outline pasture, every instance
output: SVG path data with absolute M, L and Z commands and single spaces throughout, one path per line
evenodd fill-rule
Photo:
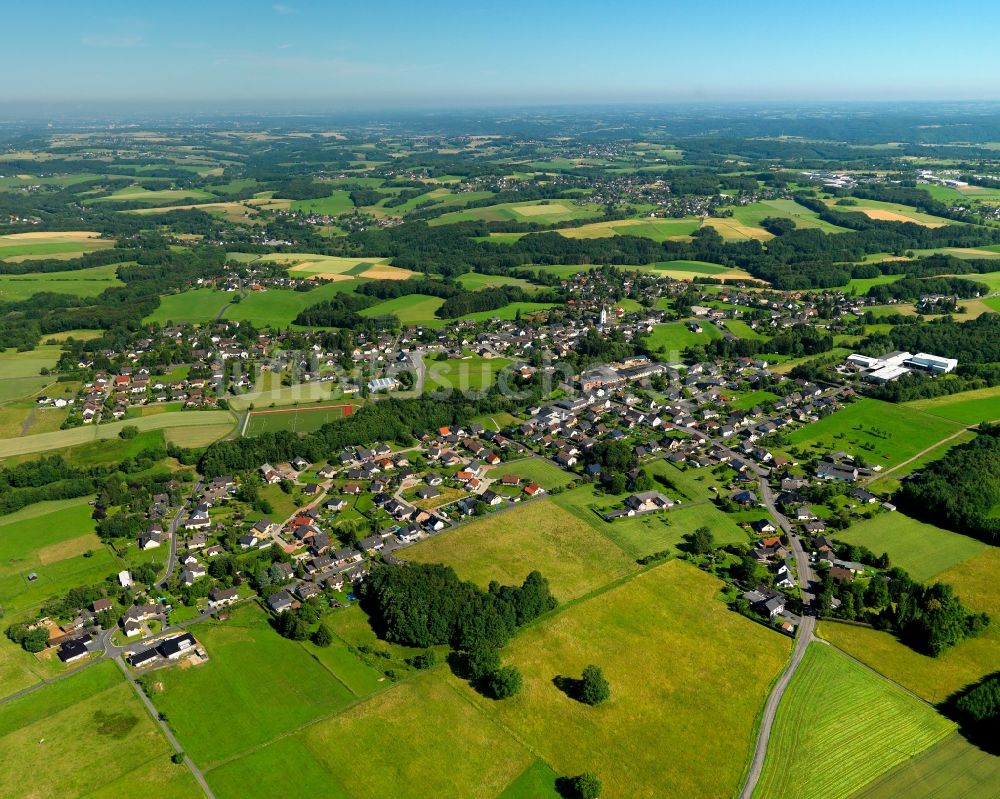
M 871 781 L 941 740 L 955 729 L 955 725 L 909 694 L 855 663 L 833 648 L 812 642 L 779 705 L 761 777 L 753 796 L 763 799 L 780 796 L 790 799 L 846 799 Z
M 932 703 L 942 702 L 951 694 L 995 671 L 1000 660 L 1000 586 L 996 579 L 1000 563 L 1000 549 L 988 548 L 981 553 L 963 561 L 936 575 L 933 580 L 952 585 L 965 605 L 975 611 L 989 613 L 992 623 L 982 636 L 964 641 L 935 659 L 917 653 L 888 633 L 831 622 L 821 622 L 820 635 L 867 665 Z
M 891 564 L 903 568 L 916 580 L 926 581 L 943 571 L 983 552 L 988 546 L 978 540 L 923 523 L 901 513 L 895 512 L 878 514 L 836 534 L 837 539 L 853 544 L 864 545 L 877 554 L 884 552 L 889 554 Z
M 702 227 L 710 227 L 715 229 L 725 241 L 736 241 L 752 239 L 763 241 L 773 238 L 772 234 L 757 225 L 745 224 L 734 217 L 724 218 L 707 218 L 703 220 Z
M 157 708 L 169 716 L 171 725 L 185 749 L 199 765 L 205 767 L 268 741 L 301 725 L 346 707 L 357 697 L 299 643 L 281 637 L 272 629 L 264 612 L 254 604 L 239 607 L 225 623 L 205 622 L 198 625 L 197 635 L 210 654 L 209 662 L 192 669 L 171 669 L 155 673 L 152 698 Z
M 820 219 L 818 214 L 790 199 L 774 199 L 761 201 L 742 206 L 736 206 L 732 208 L 733 218 L 743 225 L 751 227 L 759 227 L 763 219 L 770 218 L 783 218 L 793 220 L 797 228 L 813 228 L 830 233 L 843 232 L 845 229 Z
M 230 429 L 235 425 L 235 417 L 228 411 L 217 410 L 213 411 L 197 411 L 169 412 L 134 418 L 97 426 L 91 425 L 10 439 L 0 440 L 0 459 L 14 456 L 76 446 L 107 439 L 117 439 L 121 428 L 127 425 L 135 426 L 144 432 L 177 427 L 212 426 L 228 425 Z
M 527 302 L 512 302 L 498 309 L 471 313 L 460 318 L 475 321 L 488 321 L 497 319 L 504 320 L 515 320 L 519 315 L 524 316 L 545 311 L 558 306 L 553 303 Z
M 0 260 L 17 261 L 52 258 L 71 258 L 89 252 L 114 246 L 114 240 L 98 238 L 101 234 L 91 231 L 64 231 L 60 232 L 35 232 L 10 234 L 0 236 Z
M 106 661 L 62 681 L 51 684 L 0 708 L 0 751 L 5 752 L 5 767 L 0 774 L 0 796 L 55 796 L 66 797 L 134 795 L 138 788 L 150 795 L 171 799 L 195 796 L 200 792 L 188 769 L 169 762 L 173 749 L 114 664 Z M 26 790 L 25 777 L 30 774 L 30 789 Z M 93 770 L 100 763 L 98 776 Z
M 96 296 L 108 288 L 123 285 L 118 279 L 116 273 L 118 264 L 111 264 L 79 270 L 63 272 L 33 273 L 18 275 L 0 274 L 0 301 L 13 302 L 26 300 L 35 294 L 45 292 L 76 295 L 82 297 Z
M 151 205 L 180 200 L 215 200 L 216 196 L 206 191 L 198 189 L 159 189 L 151 190 L 139 185 L 132 185 L 118 190 L 109 195 L 85 200 L 85 203 L 126 202 L 146 203 Z
M 226 437 L 233 429 L 233 424 L 228 422 L 218 424 L 196 425 L 168 428 L 163 431 L 164 439 L 166 444 L 195 449 L 205 447 L 214 442 Z
M 895 203 L 864 199 L 852 198 L 853 204 L 849 206 L 838 207 L 837 210 L 850 213 L 858 212 L 877 220 L 901 222 L 911 222 L 927 227 L 941 227 L 954 224 L 960 224 L 944 218 L 934 216 L 917 210 L 913 207 Z M 827 203 L 832 205 L 834 200 Z
M 700 225 L 700 219 L 648 219 L 631 219 L 592 223 L 575 227 L 559 229 L 558 233 L 568 238 L 580 239 L 605 238 L 616 236 L 634 236 L 651 239 L 658 242 L 669 240 L 686 240 Z
M 967 425 L 974 425 L 984 422 L 1000 421 L 1000 387 L 991 387 L 976 390 L 909 402 L 905 404 L 906 407 Z
M 602 211 L 599 205 L 591 203 L 583 203 L 570 199 L 555 200 L 531 201 L 499 204 L 450 212 L 429 221 L 429 225 L 434 226 L 445 225 L 465 221 L 507 221 L 532 222 L 544 225 L 556 224 L 571 220 L 599 217 Z
M 516 286 L 528 291 L 537 291 L 539 287 L 525 279 L 502 275 L 481 274 L 474 272 L 468 272 L 459 276 L 457 280 L 464 288 L 475 291 L 486 288 L 492 288 L 502 286 Z
M 961 429 L 961 424 L 906 407 L 871 399 L 863 399 L 847 405 L 835 412 L 788 434 L 789 448 L 812 450 L 817 454 L 840 450 L 862 458 L 870 464 L 888 467 L 904 461 Z
M 735 267 L 729 267 L 705 261 L 685 260 L 674 260 L 639 266 L 625 266 L 620 268 L 627 270 L 635 270 L 652 273 L 677 280 L 691 281 L 699 277 L 712 277 L 719 280 L 756 280 L 743 270 Z
M 553 593 L 561 602 L 575 599 L 614 581 L 635 570 L 635 564 L 623 551 L 593 529 L 547 499 L 540 499 L 467 523 L 401 551 L 400 558 L 425 563 L 442 563 L 452 566 L 460 578 L 473 581 L 485 588 L 491 580 L 519 585 L 526 575 L 537 568 L 549 582 Z
M 279 430 L 289 430 L 293 432 L 311 432 L 334 420 L 342 418 L 345 414 L 345 407 L 341 405 L 326 405 L 313 408 L 306 407 L 285 410 L 253 411 L 246 428 L 246 436 L 254 436 L 266 432 L 275 432 Z
M 643 339 L 649 348 L 668 360 L 679 360 L 682 352 L 690 347 L 696 346 L 721 337 L 719 330 L 709 322 L 698 322 L 702 329 L 700 333 L 689 330 L 686 322 L 678 321 L 654 325 L 652 333 Z
M 460 688 L 471 702 L 530 747 L 559 774 L 596 773 L 604 785 L 604 797 L 681 797 L 734 795 L 752 744 L 755 720 L 773 679 L 781 668 L 790 649 L 790 641 L 729 611 L 715 598 L 721 583 L 686 563 L 673 560 L 575 605 L 519 633 L 505 651 L 503 661 L 517 665 L 524 677 L 524 690 L 512 699 L 497 703 L 483 698 L 464 685 Z M 600 665 L 612 688 L 610 701 L 591 708 L 570 699 L 552 683 L 557 675 L 578 675 L 587 663 Z M 663 756 L 683 740 L 683 757 Z
M 350 192 L 343 190 L 337 190 L 327 197 L 292 201 L 291 209 L 307 214 L 318 214 L 330 216 L 336 216 L 353 211 L 355 207 L 349 196 Z
M 462 391 L 489 389 L 496 381 L 498 373 L 513 362 L 508 359 L 502 358 L 484 358 L 480 356 L 469 356 L 460 359 L 438 360 L 425 360 L 426 370 L 424 388 L 425 392 L 460 390 Z
M 155 323 L 163 325 L 170 323 L 179 324 L 205 324 L 214 321 L 226 306 L 238 296 L 235 292 L 225 292 L 210 288 L 199 288 L 161 296 L 159 305 L 154 312 L 144 319 L 144 323 Z
M 1000 794 L 1000 758 L 985 752 L 970 743 L 959 733 L 953 733 L 924 751 L 887 772 L 855 794 L 852 799 L 897 799 L 902 796 L 911 799 L 993 799 Z
M 264 291 L 253 291 L 248 294 L 237 304 L 230 305 L 223 314 L 223 318 L 235 321 L 249 321 L 259 328 L 271 327 L 275 329 L 288 327 L 303 309 L 326 300 L 343 291 L 349 291 L 354 287 L 350 281 L 339 281 L 316 287 L 310 291 L 296 291 L 292 289 L 268 289 Z
M 488 476 L 494 479 L 498 479 L 506 475 L 516 475 L 523 481 L 536 482 L 547 490 L 563 487 L 573 480 L 574 476 L 546 459 L 537 457 L 527 457 L 519 460 L 504 462 L 490 471 Z
M 362 316 L 373 318 L 394 315 L 405 325 L 418 325 L 435 327 L 442 326 L 445 322 L 435 316 L 435 312 L 440 308 L 444 301 L 440 298 L 421 294 L 410 294 L 384 301 L 359 311 Z

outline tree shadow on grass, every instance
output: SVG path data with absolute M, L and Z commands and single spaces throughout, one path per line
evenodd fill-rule
M 1000 737 L 997 733 L 998 715 L 977 720 L 971 716 L 969 712 L 964 712 L 958 703 L 965 697 L 988 682 L 1000 680 L 1000 672 L 995 672 L 984 677 L 976 683 L 970 685 L 951 695 L 938 705 L 939 711 L 959 724 L 959 733 L 975 746 L 990 754 L 1000 756 Z
M 557 675 L 552 681 L 553 685 L 561 691 L 567 696 L 575 701 L 582 702 L 584 680 L 561 675 Z

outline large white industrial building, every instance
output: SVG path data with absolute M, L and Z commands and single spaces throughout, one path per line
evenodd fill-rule
M 884 356 L 876 358 L 859 354 L 853 354 L 847 357 L 847 364 L 864 373 L 865 379 L 872 382 L 883 383 L 893 381 L 913 370 L 928 372 L 932 374 L 944 374 L 953 371 L 958 365 L 957 359 L 946 358 L 926 353 L 893 352 Z

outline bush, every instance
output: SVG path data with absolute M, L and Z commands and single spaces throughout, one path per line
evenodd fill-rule
M 597 799 L 601 796 L 602 786 L 600 781 L 593 773 L 584 773 L 573 777 L 561 777 L 556 782 L 556 788 L 559 794 L 566 799 Z
M 124 440 L 131 440 L 137 437 L 140 431 L 138 427 L 134 425 L 125 425 L 119 432 L 119 437 Z
M 333 637 L 329 630 L 325 625 L 321 624 L 312 636 L 312 640 L 315 645 L 321 647 L 329 647 L 333 641 Z
M 181 764 L 184 762 L 185 756 L 183 752 L 175 752 L 171 757 L 171 761 L 175 764 Z
M 492 697 L 499 700 L 509 698 L 520 692 L 523 686 L 523 679 L 519 670 L 514 666 L 503 666 L 486 679 L 486 689 Z

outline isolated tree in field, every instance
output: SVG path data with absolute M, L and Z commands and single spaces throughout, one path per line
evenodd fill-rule
M 334 641 L 329 629 L 325 625 L 321 624 L 313 634 L 312 639 L 314 644 L 320 647 L 329 647 Z
M 710 553 L 715 547 L 714 537 L 710 529 L 706 526 L 701 526 L 691 533 L 683 535 L 683 537 L 690 552 L 697 555 L 704 555 Z
M 591 664 L 584 668 L 580 688 L 580 700 L 589 705 L 598 705 L 610 698 L 610 686 L 599 667 Z
M 511 697 L 519 693 L 523 685 L 523 680 L 520 671 L 514 666 L 503 666 L 487 678 L 487 689 L 492 696 L 497 699 L 503 699 Z
M 593 773 L 584 773 L 573 777 L 563 777 L 556 780 L 556 788 L 559 794 L 566 799 L 599 799 L 602 789 L 602 785 L 599 779 Z
M 136 438 L 140 432 L 138 427 L 133 425 L 125 425 L 119 432 L 119 438 L 126 440 L 130 440 Z

